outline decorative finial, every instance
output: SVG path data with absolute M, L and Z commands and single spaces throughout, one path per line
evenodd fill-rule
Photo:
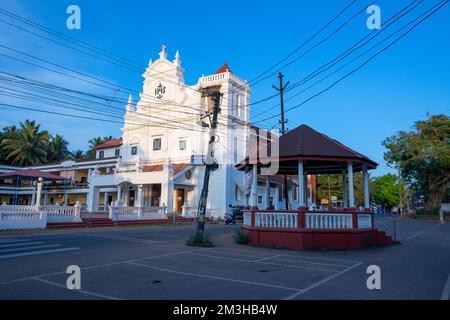
M 133 100 L 131 93 L 130 93 L 126 109 L 127 112 L 132 112 L 134 111 Z
M 159 53 L 160 59 L 166 59 L 167 57 L 166 48 L 167 48 L 165 44 L 164 43 L 161 47 L 162 51 Z
M 181 63 L 179 51 L 177 49 L 175 56 L 175 60 L 173 61 L 174 63 L 177 67 L 181 67 Z
M 151 58 L 150 59 L 148 65 L 149 66 L 151 66 L 153 62 Z

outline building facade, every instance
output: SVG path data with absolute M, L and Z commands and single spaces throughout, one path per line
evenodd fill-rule
M 45 185 L 43 192 L 43 204 L 72 205 L 78 201 L 83 204 L 84 210 L 91 212 L 105 211 L 109 206 L 120 207 L 165 207 L 168 212 L 178 212 L 188 216 L 195 216 L 202 188 L 205 166 L 195 163 L 205 158 L 208 148 L 210 130 L 207 125 L 214 103 L 206 92 L 212 88 L 219 91 L 222 95 L 218 120 L 219 125 L 214 140 L 214 155 L 219 165 L 210 177 L 207 214 L 212 217 L 222 217 L 231 205 L 249 205 L 249 193 L 246 187 L 245 174 L 234 167 L 248 152 L 249 137 L 255 129 L 250 123 L 250 98 L 252 92 L 247 82 L 232 72 L 226 63 L 214 74 L 200 77 L 195 85 L 185 85 L 184 72 L 178 50 L 172 61 L 168 57 L 164 44 L 158 59 L 150 62 L 143 75 L 143 87 L 135 104 L 131 95 L 125 109 L 124 122 L 121 139 L 109 141 L 96 147 L 96 159 L 77 161 L 67 161 L 32 168 L 56 174 L 69 179 L 70 183 Z M 277 209 L 284 209 L 282 178 L 273 176 L 270 181 L 270 194 L 267 198 L 267 180 L 263 177 L 258 177 L 258 203 L 250 203 L 261 208 L 272 206 Z M 15 186 L 13 181 L 0 181 L 0 202 L 10 203 L 13 196 L 21 204 L 30 204 L 36 187 L 31 184 Z M 296 206 L 298 195 L 295 179 L 290 179 L 288 188 L 292 207 Z M 21 169 L 10 166 L 0 166 L 0 173 Z M 313 190 L 308 202 L 313 200 Z

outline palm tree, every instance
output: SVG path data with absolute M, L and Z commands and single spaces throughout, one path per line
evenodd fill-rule
M 2 132 L 0 132 L 0 162 L 2 163 L 11 164 L 9 163 L 11 162 L 6 159 L 7 155 L 7 152 L 2 145 L 2 141 L 5 139 L 17 139 L 18 133 L 19 132 L 16 126 L 12 125 L 14 126 L 10 126 L 3 128 Z
M 47 160 L 48 162 L 53 161 L 63 160 L 68 158 L 69 154 L 68 147 L 69 143 L 61 135 L 57 135 L 54 137 L 52 137 L 48 148 Z
M 20 124 L 20 129 L 18 132 L 17 136 L 7 137 L 2 140 L 2 148 L 5 153 L 6 151 L 6 160 L 10 160 L 12 164 L 21 165 L 34 165 L 46 163 L 47 159 L 47 148 L 50 138 L 48 131 L 40 131 L 40 125 L 33 121 L 27 120 Z
M 86 155 L 91 158 L 95 158 L 95 147 L 106 142 L 111 140 L 114 139 L 112 136 L 107 136 L 103 137 L 95 137 L 89 140 L 89 149 Z
M 78 150 L 71 151 L 69 154 L 70 159 L 73 160 L 83 159 L 85 156 L 84 152 L 83 151 L 78 149 Z

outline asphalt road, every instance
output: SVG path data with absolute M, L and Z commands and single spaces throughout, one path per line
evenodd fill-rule
M 402 241 L 401 245 L 363 250 L 341 251 L 300 251 L 252 247 L 233 243 L 232 236 L 238 226 L 226 225 L 206 225 L 207 229 L 217 244 L 215 248 L 194 248 L 186 246 L 184 242 L 193 232 L 193 226 L 159 226 L 110 229 L 80 230 L 9 236 L 0 236 L 0 299 L 224 299 L 228 300 L 253 299 L 450 299 L 450 222 L 442 225 L 434 222 L 414 221 L 397 221 L 397 238 Z M 66 282 L 69 275 L 65 271 L 70 264 L 81 267 L 81 290 L 67 290 Z M 366 285 L 368 265 L 378 265 L 381 271 L 381 290 L 369 290 Z M 391 232 L 393 225 L 389 217 L 379 217 L 376 222 L 379 227 Z

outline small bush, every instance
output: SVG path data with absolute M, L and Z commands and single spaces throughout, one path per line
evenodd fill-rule
M 209 236 L 205 234 L 200 231 L 197 231 L 194 236 L 193 236 L 188 240 L 186 241 L 186 245 L 192 246 L 205 247 L 214 247 L 214 243 L 212 241 L 209 237 Z
M 426 215 L 435 216 L 439 216 L 439 209 L 430 210 L 426 210 L 422 208 L 421 209 L 417 209 L 415 213 L 417 214 L 415 215 Z M 446 214 L 444 211 L 444 215 Z
M 240 244 L 248 244 L 249 240 L 248 238 L 248 234 L 245 232 L 240 231 L 242 230 L 236 230 L 234 237 L 234 239 L 235 243 Z

